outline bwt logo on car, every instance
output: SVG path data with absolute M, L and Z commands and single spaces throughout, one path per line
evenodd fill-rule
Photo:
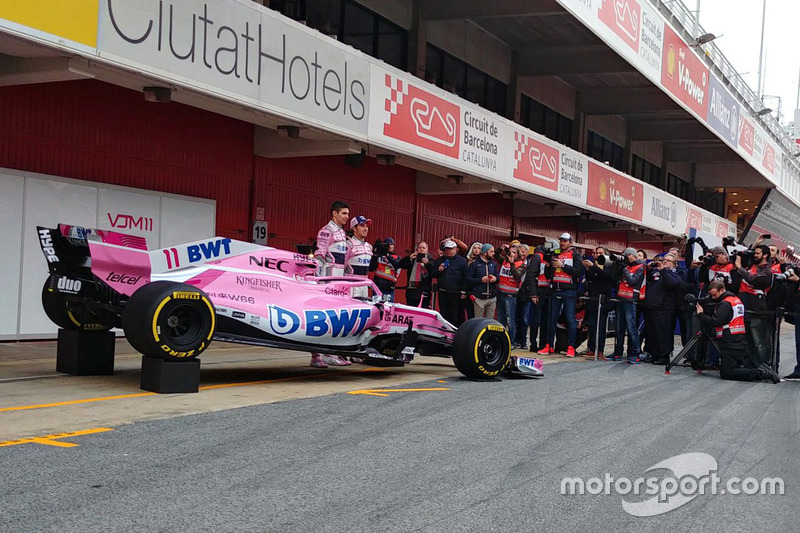
M 304 310 L 304 322 L 298 314 L 278 306 L 270 305 L 269 310 L 270 325 L 273 332 L 279 335 L 291 335 L 297 332 L 305 323 L 305 335 L 311 337 L 320 337 L 328 335 L 332 337 L 338 337 L 357 336 L 365 329 L 373 311 L 369 308 L 325 310 Z
M 230 244 L 232 239 L 228 238 L 217 239 L 203 243 L 187 245 L 185 248 L 170 248 L 161 250 L 165 255 L 168 269 L 178 268 L 181 267 L 181 257 L 185 254 L 179 253 L 185 251 L 186 257 L 190 264 L 205 260 L 217 259 L 222 256 L 230 255 L 231 251 Z

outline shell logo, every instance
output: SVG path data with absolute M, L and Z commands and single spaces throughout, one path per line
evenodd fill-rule
M 674 46 L 670 44 L 667 55 L 667 74 L 670 78 L 674 78 L 676 67 L 676 52 Z
M 608 193 L 608 189 L 607 184 L 605 179 L 602 179 L 599 186 L 599 197 L 601 202 L 605 202 L 607 201 Z

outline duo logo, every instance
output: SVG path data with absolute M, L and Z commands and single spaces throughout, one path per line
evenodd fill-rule
M 292 335 L 300 329 L 304 321 L 305 327 L 304 334 L 309 337 L 321 337 L 325 336 L 338 337 L 357 336 L 366 328 L 372 313 L 371 308 L 323 310 L 308 310 L 304 312 L 304 320 L 296 313 L 275 305 L 269 305 L 269 313 L 270 327 L 276 335 Z

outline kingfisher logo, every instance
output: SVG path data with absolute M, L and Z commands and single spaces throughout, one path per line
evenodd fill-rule
M 615 213 L 641 222 L 643 210 L 643 189 L 642 184 L 617 174 L 603 166 L 590 162 L 589 171 L 589 193 L 587 198 L 588 204 L 608 212 Z
M 515 139 L 516 143 L 515 152 L 516 165 L 512 176 L 516 178 L 554 191 L 558 190 L 558 180 L 559 170 L 558 163 L 560 155 L 557 149 L 538 141 L 519 132 L 515 132 Z
M 385 84 L 390 93 L 385 102 L 385 109 L 389 114 L 388 122 L 384 126 L 384 134 L 395 139 L 454 158 L 458 158 L 460 130 L 460 109 L 457 105 L 408 83 L 409 82 L 386 73 Z
M 669 205 L 663 202 L 657 197 L 652 197 L 650 215 L 662 219 L 669 222 L 671 227 L 675 228 L 677 224 L 677 205 L 674 201 Z
M 612 30 L 627 44 L 634 50 L 638 52 L 641 29 L 641 7 L 637 0 L 603 0 L 602 5 L 598 13 L 598 18 Z

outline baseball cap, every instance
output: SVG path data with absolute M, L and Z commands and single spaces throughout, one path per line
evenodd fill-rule
M 388 244 L 395 244 L 395 240 L 394 239 L 390 237 L 387 237 L 383 240 Z
M 353 217 L 350 221 L 350 227 L 353 228 L 357 225 L 361 224 L 365 224 L 369 227 L 372 223 L 372 220 L 367 218 L 362 215 L 361 215 Z
M 624 257 L 625 256 L 632 255 L 636 256 L 637 254 L 637 250 L 631 247 L 627 247 L 623 252 Z
M 454 241 L 450 240 L 446 240 L 443 244 L 444 248 L 455 248 L 458 246 L 457 245 Z
M 572 238 L 570 233 L 565 233 L 567 232 L 563 233 L 559 236 L 559 240 L 567 240 L 572 241 Z
M 518 246 L 522 243 L 519 240 L 515 239 L 516 240 L 512 240 L 509 244 L 512 246 Z

